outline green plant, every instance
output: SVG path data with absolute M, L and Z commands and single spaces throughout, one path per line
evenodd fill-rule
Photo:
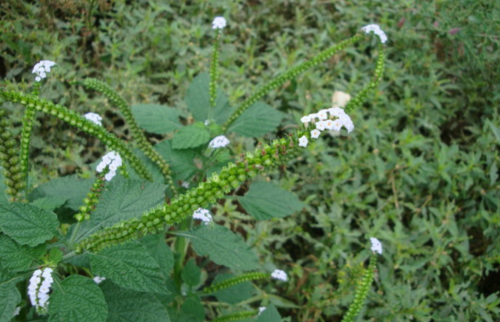
M 230 142 L 225 135 L 232 133 L 246 137 L 261 136 L 278 125 L 283 115 L 258 100 L 273 89 L 295 79 L 299 74 L 317 65 L 348 46 L 365 38 L 362 32 L 343 42 L 324 51 L 264 85 L 236 109 L 231 107 L 225 94 L 216 87 L 220 25 L 214 25 L 216 36 L 210 76 L 201 73 L 193 81 L 187 95 L 186 102 L 194 120 L 181 125 L 176 111 L 161 105 L 146 105 L 138 109 L 129 109 L 127 102 L 104 83 L 93 79 L 73 83 L 97 90 L 117 105 L 130 125 L 134 138 L 144 155 L 139 154 L 123 141 L 104 129 L 99 116 L 78 113 L 38 96 L 43 90 L 38 84 L 32 94 L 0 89 L 0 97 L 4 103 L 13 103 L 25 106 L 19 156 L 21 167 L 9 160 L 15 150 L 9 130 L 10 123 L 3 121 L 7 113 L 2 111 L 2 165 L 11 202 L 0 202 L 0 249 L 5 255 L 6 264 L 1 265 L 1 294 L 10 299 L 1 313 L 10 318 L 21 298 L 16 283 L 22 289 L 28 288 L 31 306 L 26 302 L 19 313 L 26 317 L 49 314 L 51 320 L 95 321 L 122 320 L 121 314 L 137 317 L 148 307 L 141 320 L 203 320 L 205 315 L 202 303 L 211 306 L 211 295 L 223 302 L 246 304 L 234 305 L 234 313 L 212 312 L 208 315 L 216 321 L 232 321 L 259 315 L 257 310 L 247 310 L 253 302 L 267 301 L 263 293 L 253 298 L 249 281 L 276 279 L 288 281 L 284 271 L 243 273 L 260 269 L 259 259 L 242 238 L 227 228 L 212 221 L 208 211 L 200 208 L 214 207 L 220 199 L 236 198 L 247 211 L 259 220 L 287 217 L 304 206 L 294 194 L 266 181 L 253 182 L 244 196 L 233 194 L 248 181 L 259 175 L 273 171 L 301 155 L 305 147 L 327 129 L 339 136 L 342 126 L 351 132 L 355 125 L 343 109 L 336 107 L 306 116 L 302 126 L 269 143 L 259 143 L 254 151 L 232 155 L 224 147 Z M 28 166 L 30 145 L 36 111 L 50 115 L 102 141 L 111 151 L 96 168 L 96 178 L 84 180 L 68 177 L 53 180 L 30 191 Z M 229 268 L 236 276 L 217 275 L 211 285 L 198 290 L 205 282 L 201 279 L 200 266 L 188 249 L 190 243 L 198 256 L 208 256 L 213 263 Z M 347 112 L 359 106 L 377 86 L 383 74 L 385 54 L 381 44 L 373 80 L 346 107 Z M 373 256 L 368 270 L 346 319 L 351 320 L 357 315 L 368 292 L 376 262 Z M 148 141 L 139 126 L 147 131 L 174 132 L 172 137 L 153 146 Z M 271 304 L 256 321 L 281 319 L 277 310 Z M 374 31 L 383 44 L 385 35 L 377 26 L 364 32 Z M 166 187 L 163 180 L 167 182 L 172 198 L 164 194 Z M 119 168 L 124 176 L 111 180 Z M 239 299 L 236 303 L 229 294 L 236 291 Z M 185 161 L 198 162 L 200 166 L 187 166 Z M 203 220 L 205 224 L 195 225 L 193 218 Z M 173 243 L 175 255 L 167 245 L 166 240 Z M 194 188 L 187 188 L 181 182 L 189 182 Z M 128 174 L 127 164 L 135 171 Z M 307 127 L 316 124 L 316 130 Z

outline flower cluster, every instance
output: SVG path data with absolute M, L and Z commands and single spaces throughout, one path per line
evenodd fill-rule
M 224 17 L 220 17 L 220 16 L 214 19 L 212 23 L 212 28 L 215 29 L 223 29 L 226 25 L 226 19 Z
M 209 144 L 209 147 L 214 149 L 222 147 L 224 147 L 230 143 L 230 141 L 224 135 L 220 135 L 211 140 Z
M 102 126 L 101 120 L 102 122 L 102 117 L 99 115 L 95 113 L 90 112 L 90 113 L 85 114 L 84 117 L 88 120 L 100 126 Z
M 371 250 L 375 253 L 382 254 L 382 245 L 380 241 L 376 238 L 372 237 L 370 239 L 372 246 L 371 245 Z
M 281 280 L 286 282 L 288 279 L 287 275 L 283 270 L 279 270 L 277 269 L 273 271 L 271 275 L 272 278 Z
M 207 225 L 211 222 L 212 222 L 212 217 L 208 210 L 203 208 L 199 208 L 194 212 L 193 217 L 194 219 L 198 219 L 202 221 Z
M 46 73 L 50 72 L 51 68 L 57 63 L 47 60 L 43 60 L 39 62 L 34 66 L 32 73 L 37 75 L 35 79 L 38 83 L 41 79 L 46 78 Z
M 388 39 L 384 31 L 376 24 L 371 24 L 360 28 L 367 34 L 371 33 L 369 32 L 374 32 L 376 36 L 378 36 L 382 44 L 386 43 L 387 39 Z
M 52 274 L 53 270 L 47 267 L 43 271 L 39 269 L 35 271 L 30 279 L 30 283 L 28 287 L 28 293 L 31 302 L 34 307 L 35 305 L 37 309 L 46 307 L 48 303 L 49 297 L 50 288 L 53 282 Z
M 315 124 L 316 128 L 311 131 L 310 134 L 311 138 L 318 138 L 321 133 L 321 131 L 328 130 L 338 133 L 343 126 L 349 133 L 354 129 L 354 125 L 349 115 L 345 113 L 343 109 L 339 107 L 331 107 L 333 108 L 321 110 L 317 113 L 313 113 L 305 116 L 301 118 L 301 122 L 305 124 L 306 129 L 310 123 Z M 299 138 L 299 146 L 306 147 L 308 143 L 307 137 L 305 135 Z
M 119 154 L 114 151 L 110 151 L 112 152 L 107 153 L 102 159 L 101 163 L 97 166 L 96 171 L 100 173 L 107 167 L 108 167 L 109 171 L 105 176 L 106 181 L 110 181 L 116 174 L 116 170 L 121 166 L 122 166 L 122 160 Z

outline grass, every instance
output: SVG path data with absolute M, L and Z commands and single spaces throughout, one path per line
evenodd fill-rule
M 125 138 L 129 134 L 118 113 L 100 96 L 69 85 L 69 81 L 91 76 L 107 81 L 132 103 L 160 103 L 186 110 L 183 98 L 190 80 L 199 72 L 208 70 L 211 50 L 211 19 L 220 14 L 228 19 L 221 46 L 220 82 L 232 102 L 239 102 L 258 85 L 323 49 L 346 38 L 368 23 L 379 23 L 388 35 L 386 77 L 369 103 L 353 113 L 356 129 L 350 136 L 318 141 L 283 175 L 272 175 L 285 187 L 296 192 L 308 205 L 304 211 L 282 221 L 253 223 L 228 204 L 220 207 L 220 213 L 233 209 L 225 222 L 248 232 L 248 242 L 256 247 L 264 262 L 289 269 L 292 281 L 274 293 L 281 297 L 270 299 L 290 321 L 339 321 L 353 297 L 353 290 L 368 256 L 367 237 L 377 236 L 386 247 L 375 282 L 359 321 L 498 321 L 499 261 L 500 186 L 498 178 L 500 137 L 493 132 L 500 127 L 498 107 L 500 96 L 499 62 L 500 4 L 495 1 L 292 1 L 194 1 L 171 4 L 160 1 L 95 1 L 92 11 L 87 1 L 6 1 L 0 5 L 0 75 L 6 88 L 26 89 L 32 84 L 31 66 L 43 58 L 58 62 L 42 94 L 79 112 L 95 111 L 106 115 L 104 125 Z M 285 133 L 303 115 L 329 106 L 333 90 L 355 94 L 367 83 L 374 66 L 374 43 L 362 43 L 268 95 L 264 101 L 287 114 L 278 133 L 269 133 L 267 139 Z M 89 172 L 88 164 L 104 152 L 97 142 L 45 117 L 39 117 L 31 154 L 35 163 L 31 175 L 46 181 L 50 176 Z M 13 118 L 19 123 L 22 112 L 9 106 Z M 242 147 L 254 145 L 253 140 L 241 139 Z

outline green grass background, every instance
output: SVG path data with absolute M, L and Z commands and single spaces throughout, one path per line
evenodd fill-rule
M 377 236 L 385 246 L 376 280 L 358 321 L 500 321 L 499 227 L 500 221 L 499 161 L 500 129 L 499 109 L 500 89 L 499 62 L 500 2 L 494 0 L 420 1 L 409 0 L 339 1 L 287 1 L 283 0 L 213 1 L 89 1 L 67 0 L 22 1 L 4 0 L 0 5 L 0 75 L 3 87 L 26 91 L 33 84 L 32 66 L 42 58 L 58 62 L 44 87 L 42 95 L 81 113 L 92 111 L 105 116 L 104 125 L 127 139 L 129 133 L 118 112 L 101 96 L 68 83 L 88 76 L 105 80 L 131 103 L 159 103 L 179 108 L 188 116 L 184 100 L 188 84 L 197 73 L 208 70 L 212 46 L 211 20 L 220 14 L 228 19 L 221 46 L 220 85 L 236 105 L 257 86 L 320 51 L 353 35 L 362 26 L 376 22 L 388 33 L 386 75 L 373 97 L 352 115 L 356 128 L 352 135 L 315 141 L 285 174 L 271 175 L 307 203 L 305 210 L 287 219 L 255 223 L 228 203 L 218 206 L 220 212 L 231 212 L 225 223 L 247 233 L 247 238 L 266 261 L 289 271 L 291 282 L 269 291 L 282 297 L 270 299 L 290 321 L 339 321 L 353 297 L 369 254 L 368 237 Z M 287 114 L 278 131 L 265 136 L 269 140 L 296 126 L 301 115 L 330 107 L 332 91 L 339 90 L 355 95 L 370 80 L 376 55 L 375 37 L 359 44 L 266 96 L 264 101 Z M 41 180 L 72 173 L 89 174 L 89 164 L 104 152 L 98 141 L 80 135 L 65 125 L 39 115 L 32 146 L 33 176 Z M 9 107 L 18 126 L 22 111 Z M 239 140 L 239 148 L 251 148 L 253 140 Z

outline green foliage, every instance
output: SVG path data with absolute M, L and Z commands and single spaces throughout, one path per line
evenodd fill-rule
M 79 275 L 74 275 L 67 278 L 59 284 L 55 282 L 54 293 L 51 295 L 49 307 L 50 315 L 49 321 L 82 321 L 89 320 L 99 322 L 105 322 L 107 318 L 108 305 L 105 300 L 103 293 L 97 284 L 90 279 Z
M 210 289 L 205 288 L 204 291 L 205 292 L 215 293 L 213 295 L 221 302 L 232 304 L 236 304 L 245 300 L 249 298 L 254 294 L 254 290 L 251 284 L 247 281 L 242 280 L 238 280 L 231 274 L 218 274 L 212 283 Z M 260 273 L 267 276 L 269 275 Z
M 45 245 L 42 244 L 35 247 L 30 247 L 18 244 L 15 241 L 4 235 L 0 235 L 0 256 L 3 260 L 0 263 L 0 269 L 1 269 L 13 272 L 20 272 L 25 271 L 32 267 L 33 262 L 38 262 L 45 253 Z
M 205 144 L 210 140 L 210 134 L 209 132 L 202 123 L 197 123 L 184 127 L 177 132 L 176 132 L 174 137 L 172 141 L 172 147 L 175 149 L 182 149 L 195 148 Z
M 181 125 L 178 118 L 180 113 L 176 110 L 162 105 L 152 104 L 138 104 L 132 106 L 132 113 L 140 127 L 149 132 L 159 134 L 166 134 L 181 128 Z
M 256 320 L 256 322 L 277 322 L 281 321 L 281 317 L 279 313 L 274 305 L 270 305 L 262 312 Z
M 108 316 L 107 321 L 118 322 L 134 321 L 141 322 L 157 321 L 160 322 L 171 322 L 167 310 L 153 293 L 140 293 L 120 287 L 110 282 L 106 281 L 102 283 L 102 290 L 108 306 Z
M 83 200 L 93 184 L 93 180 L 79 178 L 76 176 L 65 176 L 67 177 L 56 178 L 35 188 L 29 195 L 29 200 L 34 202 L 43 198 L 54 198 L 63 199 L 65 202 L 65 206 L 74 210 L 78 210 Z M 68 185 L 72 187 L 72 189 L 67 189 Z
M 53 237 L 56 233 L 59 223 L 55 214 L 42 208 L 37 207 L 29 204 L 15 203 L 10 203 L 8 204 L 0 204 L 0 228 L 3 232 L 5 234 L 20 244 L 34 247 Z
M 258 259 L 254 252 L 248 246 L 241 237 L 235 234 L 230 230 L 224 227 L 217 225 L 203 225 L 192 231 L 179 233 L 179 234 L 190 239 L 194 249 L 198 255 L 203 256 L 208 255 L 211 260 L 218 264 L 223 265 L 236 270 L 251 270 L 259 268 Z
M 200 276 L 201 272 L 194 259 L 190 259 L 185 265 L 182 271 L 182 272 L 181 276 L 184 283 L 191 287 L 194 287 L 199 285 L 200 281 Z
M 252 137 L 261 136 L 275 129 L 280 123 L 283 117 L 283 113 L 277 111 L 266 104 L 261 102 L 256 102 L 245 111 L 241 115 L 228 129 L 228 132 L 234 132 L 243 136 Z
M 110 248 L 103 251 L 98 254 L 89 254 L 92 271 L 99 276 L 104 276 L 112 281 L 121 287 L 141 292 L 150 292 L 168 294 L 169 292 L 166 287 L 166 282 L 161 272 L 160 264 L 154 257 L 150 255 L 145 246 L 137 241 L 133 241 L 128 243 Z
M 7 283 L 2 279 L 0 279 L 0 297 L 3 301 L 0 301 L 0 322 L 6 322 L 11 321 L 14 312 L 17 306 L 21 300 L 21 296 L 19 290 L 16 288 L 15 283 Z
M 248 213 L 258 220 L 265 220 L 273 218 L 284 218 L 303 208 L 304 204 L 292 193 L 282 189 L 271 183 L 259 181 L 251 184 L 250 189 L 243 197 L 239 197 L 238 200 Z

